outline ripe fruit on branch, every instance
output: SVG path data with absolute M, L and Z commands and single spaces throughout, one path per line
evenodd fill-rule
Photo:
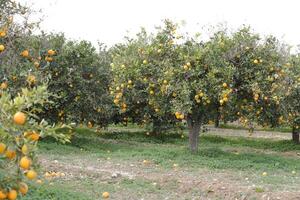
M 33 170 L 29 170 L 26 174 L 26 177 L 30 180 L 32 180 L 36 178 L 37 177 L 37 173 Z
M 28 187 L 26 183 L 22 182 L 19 184 L 19 191 L 22 195 L 26 195 L 28 191 Z
M 18 112 L 13 116 L 13 120 L 15 124 L 20 125 L 24 125 L 26 121 L 26 114 L 25 114 L 22 112 Z
M 48 55 L 52 56 L 56 54 L 57 53 L 53 50 L 52 49 L 48 50 L 47 54 L 48 52 Z
M 0 52 L 4 51 L 5 50 L 5 46 L 4 45 L 0 45 Z
M 29 169 L 31 165 L 31 160 L 27 157 L 25 156 L 21 158 L 20 163 L 20 167 L 25 170 L 28 170 Z
M 29 57 L 29 51 L 27 50 L 25 50 L 21 52 L 21 56 L 25 58 Z

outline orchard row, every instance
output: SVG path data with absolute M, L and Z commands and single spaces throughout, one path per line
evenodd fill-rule
M 161 134 L 166 131 L 186 125 L 189 130 L 189 140 L 191 152 L 196 152 L 198 148 L 199 132 L 204 125 L 213 121 L 217 124 L 221 121 L 239 121 L 252 130 L 257 125 L 274 127 L 279 126 L 288 126 L 292 128 L 294 141 L 299 142 L 300 116 L 299 92 L 300 74 L 300 60 L 298 54 L 291 54 L 289 47 L 272 36 L 263 37 L 253 32 L 248 26 L 231 33 L 222 29 L 212 32 L 209 39 L 203 40 L 199 35 L 191 36 L 180 33 L 180 26 L 167 20 L 155 33 L 150 34 L 143 30 L 133 38 L 128 38 L 122 43 L 106 48 L 101 44 L 97 50 L 89 41 L 69 41 L 61 34 L 32 34 L 38 27 L 38 23 L 31 23 L 28 17 L 31 13 L 30 9 L 10 0 L 0 1 L 1 14 L 0 19 L 0 178 L 0 199 L 14 199 L 27 193 L 29 181 L 41 182 L 41 177 L 37 172 L 36 150 L 39 138 L 51 136 L 62 142 L 68 142 L 72 134 L 72 127 L 65 125 L 74 122 L 78 125 L 85 125 L 90 128 L 101 128 L 114 123 L 135 123 L 150 129 L 154 134 Z M 18 21 L 13 20 L 17 17 Z
M 300 124 L 298 100 L 299 70 L 299 59 L 297 54 L 291 54 L 289 46 L 281 42 L 272 36 L 262 37 L 248 27 L 244 27 L 232 33 L 222 29 L 212 32 L 209 39 L 203 40 L 198 36 L 192 37 L 188 35 L 180 34 L 180 27 L 171 21 L 165 20 L 163 26 L 157 29 L 156 33 L 148 34 L 144 29 L 134 37 L 127 40 L 108 49 L 102 46 L 97 50 L 87 41 L 67 41 L 63 35 L 29 35 L 17 49 L 19 56 L 13 60 L 6 60 L 12 63 L 13 67 L 6 69 L 7 64 L 2 60 L 3 72 L 1 89 L 10 91 L 13 95 L 18 93 L 20 87 L 24 86 L 32 88 L 45 83 L 52 95 L 51 100 L 55 103 L 47 104 L 36 115 L 55 123 L 69 123 L 74 122 L 80 125 L 95 126 L 100 128 L 112 123 L 136 123 L 151 129 L 155 134 L 186 124 L 190 131 L 190 147 L 192 151 L 196 151 L 199 132 L 202 126 L 210 122 L 229 121 L 239 121 L 251 130 L 256 125 L 275 127 L 280 126 L 288 126 L 293 129 L 295 141 L 298 141 L 297 134 Z M 12 54 L 16 52 L 11 52 L 2 44 L 4 48 L 2 54 Z M 5 33 L 3 39 L 10 37 Z

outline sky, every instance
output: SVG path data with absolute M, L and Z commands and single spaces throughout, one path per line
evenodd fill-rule
M 232 30 L 236 29 L 244 24 L 249 25 L 257 32 L 266 35 L 271 34 L 288 43 L 295 46 L 300 44 L 300 28 L 299 24 L 300 14 L 299 10 L 300 6 L 300 1 L 296 0 L 153 0 L 149 1 L 141 0 L 16 0 L 22 3 L 26 3 L 32 6 L 36 9 L 42 9 L 43 13 L 43 18 L 42 29 L 51 32 L 64 32 L 67 37 L 73 39 L 83 39 L 88 40 L 96 44 L 98 40 L 110 46 L 116 43 L 123 41 L 124 36 L 129 35 L 133 35 L 139 31 L 140 27 L 144 27 L 148 30 L 153 31 L 155 26 L 162 24 L 162 20 L 167 18 L 179 23 L 185 22 L 182 31 L 193 33 L 205 31 L 210 25 L 226 24 Z

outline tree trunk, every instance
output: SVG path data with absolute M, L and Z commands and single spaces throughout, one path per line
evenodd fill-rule
M 161 129 L 160 125 L 160 121 L 157 119 L 153 119 L 152 129 L 152 133 L 154 133 L 158 135 L 160 131 L 160 127 Z
M 220 123 L 220 115 L 219 108 L 218 108 L 215 118 L 215 123 L 214 121 L 215 128 L 218 128 Z
M 193 153 L 197 153 L 198 150 L 199 136 L 200 131 L 201 127 L 201 122 L 200 120 L 194 121 L 193 120 L 188 118 L 187 120 L 189 132 L 189 147 L 191 152 Z
M 295 143 L 299 144 L 299 132 L 295 129 L 297 128 L 293 127 L 292 132 L 292 139 Z

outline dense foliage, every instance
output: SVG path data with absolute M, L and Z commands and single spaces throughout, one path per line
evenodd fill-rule
M 85 125 L 89 128 L 101 128 L 113 123 L 134 123 L 150 128 L 155 135 L 184 126 L 189 130 L 189 147 L 192 152 L 197 152 L 200 132 L 204 125 L 213 121 L 239 121 L 252 131 L 256 125 L 273 127 L 280 126 L 288 126 L 292 128 L 294 141 L 299 143 L 300 115 L 299 95 L 300 91 L 300 63 L 299 54 L 290 54 L 290 47 L 272 36 L 262 37 L 247 26 L 231 33 L 224 29 L 219 29 L 211 33 L 209 39 L 203 39 L 198 35 L 180 34 L 180 26 L 168 20 L 152 34 L 143 29 L 133 38 L 128 38 L 123 42 L 108 49 L 101 44 L 97 50 L 89 41 L 74 41 L 66 39 L 63 34 L 32 34 L 33 30 L 38 29 L 38 23 L 33 23 L 28 20 L 33 11 L 11 0 L 1 0 L 0 5 L 1 10 L 0 23 L 0 198 L 14 199 L 20 194 L 26 195 L 28 187 L 24 181 L 25 176 L 31 180 L 36 178 L 37 165 L 35 152 L 39 138 L 50 136 L 62 142 L 68 142 L 72 128 L 63 124 L 74 122 L 78 125 Z M 63 127 L 64 131 L 57 130 Z M 13 18 L 18 18 L 16 23 Z

